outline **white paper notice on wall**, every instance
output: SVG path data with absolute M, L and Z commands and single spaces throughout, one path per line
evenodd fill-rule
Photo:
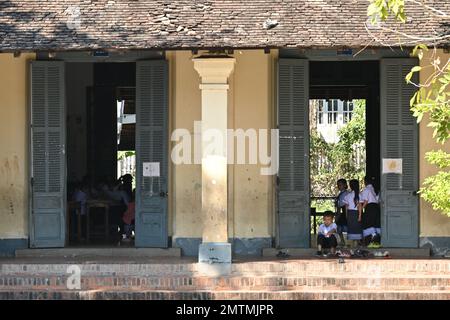
M 402 174 L 402 159 L 384 158 L 382 160 L 382 170 L 383 174 L 391 173 L 398 174 Z
M 146 177 L 160 177 L 160 163 L 158 162 L 144 162 L 143 165 L 143 176 Z

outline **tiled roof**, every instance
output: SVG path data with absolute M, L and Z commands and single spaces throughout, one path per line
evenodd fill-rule
M 415 39 L 406 37 L 399 33 L 381 34 L 380 29 L 371 29 L 384 43 L 376 42 L 366 29 L 364 24 L 367 20 L 366 12 L 369 1 L 365 0 L 178 0 L 171 1 L 160 0 L 0 0 L 0 50 L 79 50 L 83 49 L 144 48 L 206 48 L 223 47 L 232 48 L 267 47 L 358 47 L 369 45 L 373 47 L 396 43 L 400 39 L 413 46 Z M 419 7 L 409 0 L 406 11 L 409 18 L 407 24 L 389 23 L 384 25 L 416 37 L 450 34 L 450 0 L 427 0 L 426 3 L 447 13 L 447 17 Z M 450 42 L 449 37 L 439 43 Z

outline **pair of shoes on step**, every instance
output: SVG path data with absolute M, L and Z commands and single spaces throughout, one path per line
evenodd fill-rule
M 338 250 L 336 253 L 337 256 L 341 258 L 350 258 L 352 255 L 350 251 L 346 250 Z
M 378 251 L 374 252 L 374 257 L 389 257 L 390 255 L 388 251 Z
M 372 249 L 377 249 L 381 248 L 381 244 L 376 242 L 372 242 L 366 247 Z
M 361 249 L 357 249 L 357 251 L 356 249 L 352 255 L 352 257 L 363 258 L 368 258 L 370 256 L 370 252 L 367 250 Z
M 276 256 L 276 257 L 281 258 L 286 258 L 291 256 L 287 253 L 282 251 L 279 251 Z
M 315 256 L 320 257 L 330 258 L 338 256 L 337 255 L 337 253 L 324 253 L 321 251 L 317 251 L 315 255 Z

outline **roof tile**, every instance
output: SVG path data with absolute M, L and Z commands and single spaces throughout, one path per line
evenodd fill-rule
M 0 50 L 76 50 L 92 48 L 112 49 L 117 48 L 156 48 L 167 49 L 213 47 L 349 47 L 393 45 L 400 40 L 414 46 L 417 40 L 409 38 L 402 33 L 420 38 L 434 36 L 450 35 L 450 19 L 435 16 L 416 5 L 408 4 L 406 10 L 409 20 L 406 24 L 401 24 L 390 21 L 383 25 L 398 30 L 398 34 L 384 33 L 379 30 L 365 28 L 368 0 L 196 0 L 194 4 L 191 0 L 83 0 L 1 0 L 0 5 Z M 427 4 L 450 14 L 450 0 L 428 0 Z M 264 28 L 264 21 L 275 20 L 279 23 L 274 28 Z M 375 33 L 381 42 L 371 42 L 374 38 L 369 32 Z M 446 38 L 441 43 L 448 43 L 450 38 Z

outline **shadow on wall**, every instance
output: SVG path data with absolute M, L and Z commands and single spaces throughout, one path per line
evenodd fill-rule
M 450 237 L 421 237 L 420 240 L 420 247 L 423 248 L 430 248 L 432 253 L 432 256 L 450 257 Z

